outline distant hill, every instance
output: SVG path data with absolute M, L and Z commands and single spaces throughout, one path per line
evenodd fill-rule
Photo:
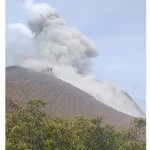
M 82 115 L 89 118 L 100 115 L 104 116 L 104 123 L 108 123 L 114 125 L 116 129 L 126 129 L 129 127 L 130 123 L 134 118 L 133 117 L 120 112 L 98 101 L 90 95 L 75 87 L 70 84 L 63 81 L 57 78 L 52 74 L 48 74 L 41 72 L 35 72 L 28 69 L 17 66 L 6 67 L 6 110 L 9 111 L 8 102 L 11 98 L 12 99 L 19 104 L 25 103 L 26 102 L 30 99 L 38 99 L 45 100 L 49 103 L 46 107 L 46 112 L 49 116 L 58 115 L 64 117 L 72 117 L 76 115 Z

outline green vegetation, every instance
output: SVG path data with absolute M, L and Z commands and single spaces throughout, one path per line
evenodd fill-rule
M 44 112 L 43 107 L 47 104 L 43 101 L 39 100 L 31 100 L 25 105 L 19 106 L 12 101 L 10 103 L 13 110 L 12 112 L 7 112 L 6 117 L 6 150 L 146 150 L 146 143 L 142 140 L 142 136 L 145 136 L 145 132 L 146 120 L 141 118 L 136 118 L 132 123 L 131 128 L 127 131 L 116 131 L 113 126 L 107 125 L 102 125 L 102 117 L 98 117 L 93 119 L 88 119 L 77 115 L 74 119 L 56 117 L 48 118 Z

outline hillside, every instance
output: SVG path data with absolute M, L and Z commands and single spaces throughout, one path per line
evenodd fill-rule
M 90 118 L 95 116 L 102 115 L 104 116 L 104 122 L 107 123 L 114 125 L 116 129 L 126 129 L 128 128 L 130 123 L 134 118 L 109 107 L 98 101 L 88 94 L 73 86 L 57 78 L 52 74 L 48 74 L 35 72 L 21 67 L 16 66 L 6 67 L 6 100 L 12 99 L 15 101 L 19 104 L 25 103 L 26 102 L 30 99 L 34 99 L 32 98 L 45 100 L 49 103 L 46 107 L 46 112 L 49 116 L 54 115 L 58 115 L 64 117 L 72 117 L 76 115 L 82 115 Z M 8 106 L 7 105 L 7 110 L 9 110 Z

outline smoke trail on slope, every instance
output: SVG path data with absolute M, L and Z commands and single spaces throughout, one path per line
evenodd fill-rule
M 127 96 L 124 92 L 119 89 L 115 88 L 108 84 L 103 82 L 99 82 L 95 80 L 94 76 L 91 74 L 90 70 L 92 66 L 92 59 L 98 55 L 96 48 L 93 42 L 88 39 L 87 37 L 80 33 L 78 29 L 67 26 L 65 22 L 60 16 L 58 12 L 55 8 L 50 7 L 47 3 L 35 3 L 31 0 L 26 0 L 23 6 L 24 9 L 29 13 L 30 17 L 28 21 L 27 20 L 27 25 L 19 25 L 23 28 L 18 28 L 19 30 L 23 30 L 28 31 L 27 37 L 33 37 L 32 39 L 34 43 L 33 48 L 34 46 L 34 50 L 31 54 L 27 53 L 27 55 L 23 57 L 19 56 L 20 59 L 17 63 L 22 66 L 37 70 L 38 71 L 46 67 L 52 67 L 54 71 L 55 76 L 71 84 L 92 95 L 98 100 L 111 107 L 117 110 L 133 116 L 141 117 L 144 115 L 132 99 Z M 17 27 L 16 24 L 12 24 L 8 26 L 16 30 Z M 22 31 L 21 34 L 26 32 Z

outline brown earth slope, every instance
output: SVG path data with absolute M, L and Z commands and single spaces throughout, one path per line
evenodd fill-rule
M 57 78 L 53 75 L 35 72 L 21 67 L 15 66 L 11 66 L 13 67 L 7 67 L 6 70 L 6 100 L 12 99 L 15 101 L 19 104 L 25 103 L 26 102 L 30 99 L 34 99 L 32 98 L 45 100 L 49 103 L 46 107 L 46 111 L 48 115 L 57 115 L 65 117 L 72 117 L 76 115 L 82 115 L 86 117 L 92 117 L 102 115 L 104 118 L 104 123 L 108 123 L 114 125 L 116 129 L 126 129 L 129 127 L 130 123 L 133 119 L 133 117 L 127 115 L 117 111 L 107 106 L 93 98 L 92 96 L 65 82 Z M 7 110 L 9 109 L 7 105 L 6 104 Z

